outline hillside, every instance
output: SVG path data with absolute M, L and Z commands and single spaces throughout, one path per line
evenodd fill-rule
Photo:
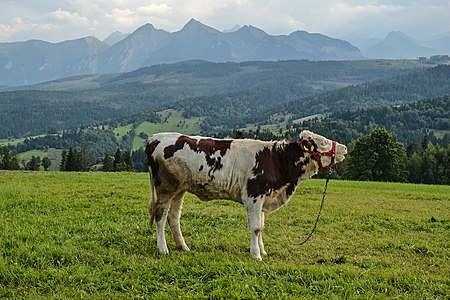
M 298 119 L 312 115 L 329 113 L 360 108 L 365 108 L 385 104 L 410 103 L 421 99 L 450 95 L 450 66 L 439 66 L 434 68 L 410 73 L 376 81 L 355 85 L 317 94 L 312 97 L 301 93 L 312 86 L 291 83 L 286 79 L 278 81 L 276 85 L 267 85 L 241 93 L 194 98 L 178 102 L 174 107 L 183 111 L 185 117 L 206 117 L 202 127 L 205 133 L 214 133 L 225 129 L 242 128 L 249 124 L 269 124 L 279 122 L 277 115 L 283 119 L 286 115 L 293 119 Z
M 300 132 L 303 128 L 308 128 L 314 131 L 320 132 L 335 139 L 348 143 L 353 140 L 365 134 L 369 134 L 374 129 L 378 127 L 386 128 L 388 131 L 393 132 L 397 139 L 407 145 L 410 143 L 420 145 L 423 139 L 444 145 L 450 144 L 450 92 L 449 95 L 443 97 L 428 99 L 406 104 L 398 105 L 382 105 L 366 109 L 348 110 L 336 112 L 324 118 L 311 120 L 302 122 L 301 125 L 295 125 L 291 128 L 299 128 L 295 131 L 291 131 L 290 135 L 294 136 Z
M 225 63 L 210 63 L 202 61 L 194 61 L 170 65 L 161 65 L 140 69 L 129 73 L 74 77 L 29 87 L 21 90 L 0 92 L 0 138 L 22 137 L 95 124 L 105 123 L 144 112 L 166 109 L 172 105 L 179 110 L 184 109 L 186 116 L 201 117 L 205 116 L 211 120 L 225 108 L 223 104 L 229 101 L 231 106 L 227 106 L 229 113 L 219 115 L 222 119 L 235 114 L 237 110 L 232 107 L 243 107 L 244 111 L 263 112 L 258 122 L 287 102 L 348 86 L 390 77 L 429 67 L 416 61 L 337 61 L 321 62 L 299 61 Z M 239 112 L 238 116 L 244 123 L 252 120 L 242 119 Z M 200 111 L 192 112 L 197 107 Z M 214 122 L 221 120 L 217 117 Z
M 396 76 L 391 78 L 348 87 L 314 96 L 289 102 L 285 109 L 287 112 L 295 114 L 298 118 L 318 113 L 324 113 L 359 108 L 369 107 L 373 105 L 401 103 L 406 102 L 413 102 L 421 99 L 438 97 L 450 94 L 450 65 L 442 65 L 430 69 L 413 72 L 407 74 Z

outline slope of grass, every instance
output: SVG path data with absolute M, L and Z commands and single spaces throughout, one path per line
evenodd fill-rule
M 324 180 L 309 180 L 301 184 L 290 203 L 266 218 L 265 241 L 269 256 L 262 262 L 255 262 L 249 254 L 249 239 L 245 210 L 241 205 L 223 200 L 202 202 L 192 195 L 187 194 L 183 212 L 182 226 L 186 240 L 192 252 L 176 251 L 168 231 L 170 255 L 159 256 L 156 246 L 155 228 L 149 228 L 147 205 L 149 195 L 148 174 L 111 173 L 0 172 L 0 298 L 21 299 L 72 299 L 76 298 L 135 299 L 139 298 L 156 299 L 328 299 L 357 298 L 445 299 L 450 293 L 449 264 L 450 246 L 450 187 L 403 184 L 331 181 L 321 220 L 313 238 L 303 246 L 298 245 L 312 227 L 319 205 Z
M 171 109 L 167 109 L 162 111 L 158 113 L 163 121 L 159 123 L 143 122 L 135 129 L 136 135 L 133 141 L 133 150 L 136 150 L 144 146 L 146 142 L 146 140 L 140 137 L 138 133 L 144 132 L 150 136 L 153 134 L 160 132 L 180 132 L 186 134 L 199 134 L 200 130 L 201 130 L 200 126 L 202 122 L 203 118 L 183 118 L 182 113 L 176 110 Z
M 51 163 L 49 170 L 54 171 L 59 170 L 59 167 L 61 162 L 62 154 L 62 150 L 58 149 L 50 148 L 46 150 L 32 150 L 24 152 L 19 154 L 19 160 L 30 161 L 32 157 L 33 156 L 38 157 L 42 160 L 44 157 L 48 157 L 50 159 Z M 43 170 L 43 168 L 41 165 L 41 170 Z

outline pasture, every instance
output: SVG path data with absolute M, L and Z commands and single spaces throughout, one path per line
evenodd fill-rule
M 320 203 L 324 180 L 309 180 L 301 183 L 292 200 L 285 206 L 266 217 L 265 242 L 269 255 L 261 262 L 254 261 L 249 253 L 249 238 L 245 209 L 239 204 L 224 200 L 202 202 L 192 195 L 186 195 L 182 219 L 182 229 L 191 252 L 177 251 L 168 232 L 169 256 L 160 256 L 156 247 L 155 227 L 150 228 L 147 207 L 149 196 L 149 181 L 147 173 L 71 173 L 49 172 L 0 172 L 0 298 L 21 299 L 74 299 L 78 298 L 111 299 L 310 299 L 368 299 L 448 299 L 450 292 L 450 187 L 422 185 L 341 181 L 331 180 L 321 219 L 316 232 L 308 243 L 302 246 L 298 245 L 306 236 L 313 225 Z

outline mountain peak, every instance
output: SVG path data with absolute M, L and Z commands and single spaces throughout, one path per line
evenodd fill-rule
M 431 48 L 400 31 L 393 31 L 388 34 L 386 38 L 373 46 L 366 51 L 366 55 L 372 58 L 384 58 L 393 59 L 406 58 L 411 59 L 416 58 L 419 56 L 429 56 L 435 54 L 435 50 Z
M 140 31 L 146 31 L 153 30 L 157 29 L 152 25 L 153 24 L 147 23 L 143 25 L 136 30 L 135 31 L 135 32 Z
M 230 29 L 223 30 L 224 33 L 228 33 L 237 31 L 243 26 L 238 25 L 240 24 L 236 24 Z
M 191 20 L 186 23 L 180 31 L 181 32 L 190 32 L 192 33 L 200 31 L 217 32 L 219 32 L 217 30 L 204 24 L 193 18 Z
M 400 31 L 392 31 L 387 35 L 386 39 L 392 40 L 391 39 L 399 40 L 397 39 L 399 39 L 411 41 L 416 41 L 413 38 Z
M 252 34 L 250 35 L 257 36 L 263 36 L 268 35 L 266 32 L 258 28 L 251 25 L 245 25 L 235 32 L 243 33 Z

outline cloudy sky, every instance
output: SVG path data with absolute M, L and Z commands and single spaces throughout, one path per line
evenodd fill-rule
M 155 27 L 172 32 L 177 31 L 192 18 L 219 30 L 231 29 L 235 24 L 256 26 L 270 34 L 288 34 L 296 30 L 303 30 L 322 33 L 333 37 L 350 39 L 376 37 L 383 38 L 389 31 L 398 30 L 418 39 L 450 34 L 450 0 L 377 0 L 367 1 L 345 0 L 188 0 L 32 0 L 0 0 L 0 42 L 11 42 L 38 39 L 55 42 L 92 35 L 104 40 L 113 31 L 131 32 L 146 23 L 152 23 Z

